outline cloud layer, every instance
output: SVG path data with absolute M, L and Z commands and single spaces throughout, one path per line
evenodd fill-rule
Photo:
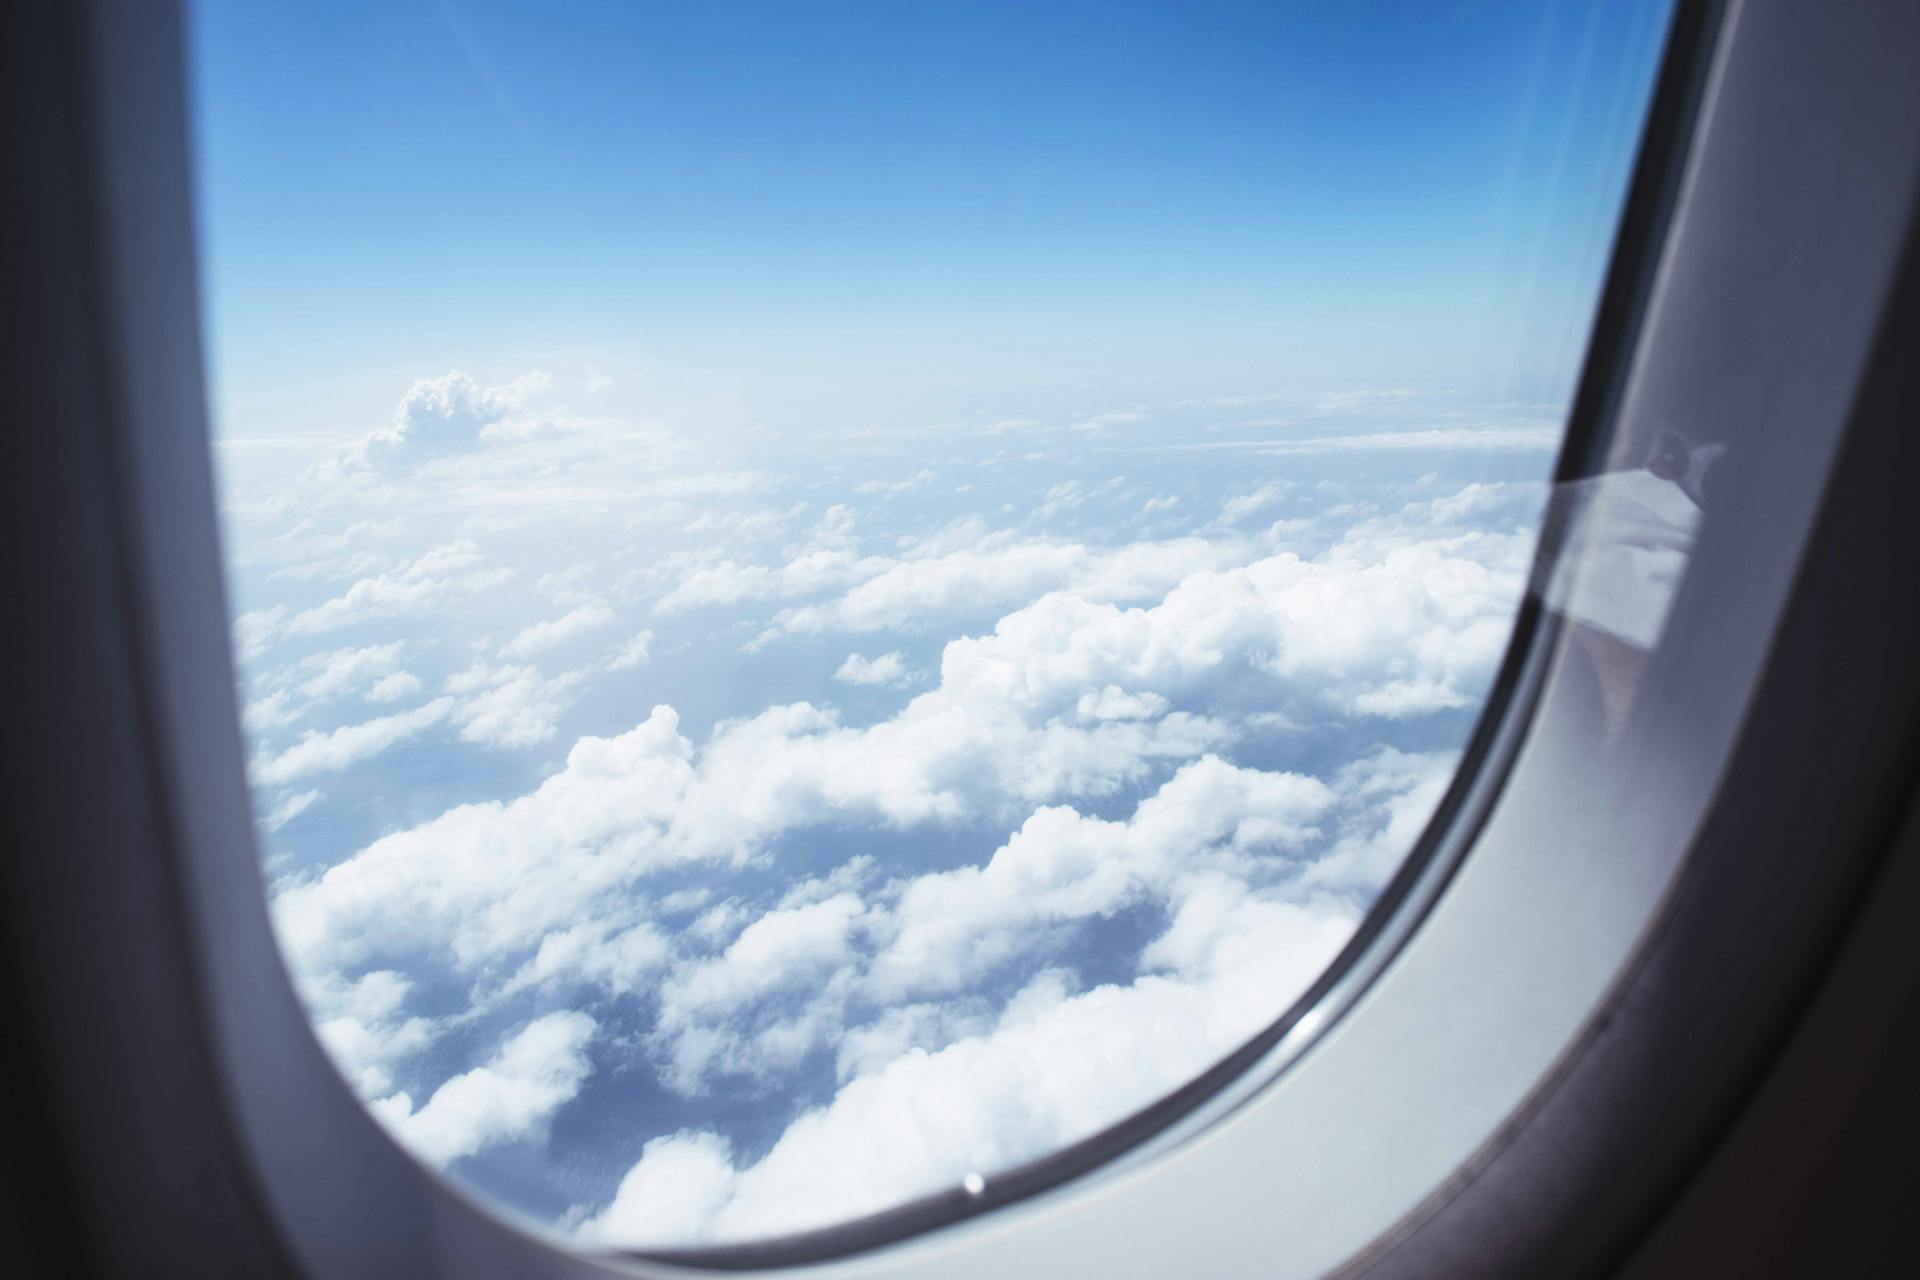
M 1336 953 L 1426 821 L 1501 652 L 1529 566 L 1539 484 L 1412 475 L 1375 483 L 1340 473 L 1251 474 L 1224 449 L 1173 453 L 1144 485 L 1093 460 L 1147 443 L 1162 406 L 995 422 L 993 439 L 1040 434 L 1082 452 L 1063 476 L 1048 455 L 910 454 L 876 466 L 865 436 L 844 462 L 780 460 L 776 441 L 753 437 L 751 467 L 662 426 L 571 412 L 543 375 L 487 386 L 457 373 L 415 384 L 388 425 L 317 465 L 303 490 L 247 508 L 277 531 L 256 537 L 235 641 L 245 660 L 253 777 L 274 854 L 275 928 L 325 1045 L 378 1117 L 419 1157 L 453 1171 L 547 1169 L 566 1198 L 538 1211 L 589 1239 L 623 1245 L 729 1240 L 826 1224 L 1034 1157 L 1116 1121 L 1202 1070 L 1281 1012 Z M 1360 436 L 1348 453 L 1398 454 L 1451 443 L 1414 426 Z M 1525 423 L 1461 452 L 1522 451 Z M 1317 435 L 1265 444 L 1318 457 Z

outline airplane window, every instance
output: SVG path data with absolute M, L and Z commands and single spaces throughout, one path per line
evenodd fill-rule
M 341 4 L 318 9 L 205 0 L 191 11 L 200 237 L 233 630 L 271 919 L 317 1034 L 348 1083 L 407 1151 L 506 1212 L 578 1243 L 651 1249 L 759 1239 L 842 1223 L 956 1186 L 977 1196 L 999 1176 L 1113 1126 L 1209 1069 L 1281 1016 L 1339 954 L 1446 791 L 1511 633 L 1668 17 L 1665 0 L 1528 6 L 1184 4 Z M 1587 630 L 1609 715 L 1628 697 L 1712 481 L 1713 443 L 1662 438 L 1645 472 L 1562 489 L 1551 504 L 1579 562 L 1537 588 Z

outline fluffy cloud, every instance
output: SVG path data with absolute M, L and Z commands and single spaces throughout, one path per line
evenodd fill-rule
M 1222 504 L 1220 511 L 1213 523 L 1215 527 L 1228 528 L 1238 524 L 1250 515 L 1273 505 L 1285 497 L 1294 486 L 1286 481 L 1269 482 L 1250 492 L 1234 496 Z
M 1192 976 L 1211 971 L 1224 940 L 1271 926 L 1290 937 L 1295 914 L 1350 920 L 1389 870 L 1358 858 L 1361 844 L 1411 836 L 1396 820 L 1425 773 L 1398 757 L 1328 785 L 1309 777 L 1239 768 L 1211 756 L 1184 766 L 1123 821 L 1100 819 L 1060 805 L 1036 810 L 985 863 L 857 887 L 875 869 L 849 865 L 831 897 L 779 908 L 751 924 L 725 954 L 691 965 L 665 991 L 653 1038 L 665 1060 L 665 1080 L 679 1092 L 702 1092 L 713 1075 L 776 1076 L 810 1053 L 836 1044 L 842 1072 L 980 1031 L 982 984 L 1078 953 L 1085 931 L 1135 907 L 1169 922 L 1165 932 L 1140 954 L 1145 968 Z M 1347 858 L 1342 875 L 1309 876 L 1330 850 Z M 689 973 L 716 997 L 702 1001 L 681 994 Z
M 510 570 L 478 570 L 482 558 L 474 542 L 463 539 L 435 547 L 389 572 L 355 581 L 344 593 L 292 616 L 283 629 L 294 634 L 311 634 L 332 631 L 371 619 L 407 615 L 458 595 L 474 593 L 498 585 L 512 575 Z M 263 629 L 257 624 L 252 630 L 256 638 Z
M 925 487 L 930 484 L 937 478 L 935 473 L 930 470 L 922 469 L 914 475 L 898 481 L 890 482 L 876 480 L 864 482 L 857 486 L 856 492 L 866 494 L 897 494 L 911 492 Z
M 1445 758 L 1381 756 L 1328 782 L 1248 771 L 1200 757 L 1233 741 L 1228 722 L 1181 708 L 1218 705 L 1238 688 L 1264 706 L 1302 698 L 1349 714 L 1395 716 L 1470 700 L 1496 659 L 1525 559 L 1520 535 L 1457 533 L 1462 516 L 1488 512 L 1498 495 L 1470 494 L 1378 519 L 1314 559 L 1283 552 L 1239 568 L 1193 573 L 1151 607 L 1125 607 L 1058 592 L 1003 617 L 992 632 L 947 644 L 938 686 L 871 726 L 846 726 L 831 709 L 798 702 L 720 725 L 697 746 L 666 707 L 620 737 L 580 739 L 559 771 L 518 801 L 457 807 L 431 822 L 387 837 L 276 897 L 275 916 L 297 969 L 314 982 L 428 953 L 477 983 L 475 997 L 567 979 L 630 991 L 641 976 L 672 964 L 673 1013 L 661 1031 L 678 1082 L 691 1088 L 708 1069 L 747 1069 L 836 1030 L 848 999 L 948 994 L 1044 940 L 1049 929 L 1152 898 L 1171 910 L 1175 850 L 1228 875 L 1256 845 L 1271 862 L 1323 827 L 1330 838 L 1310 888 L 1347 893 L 1375 884 L 1423 820 L 1447 773 Z M 869 945 L 856 969 L 862 988 L 835 990 L 828 1004 L 729 1031 L 702 1015 L 701 992 L 733 971 L 755 952 L 694 963 L 672 958 L 646 913 L 646 878 L 689 862 L 729 868 L 757 860 L 785 833 L 836 823 L 877 821 L 898 827 L 961 820 L 1009 821 L 1015 834 L 989 862 L 890 887 L 879 901 L 838 899 Z M 574 678 L 476 664 L 422 713 L 452 719 L 476 741 L 515 743 L 547 737 Z M 1124 825 L 1094 818 L 1059 803 L 1111 794 L 1190 761 Z M 282 780 L 351 754 L 355 743 L 324 737 L 261 771 Z M 583 956 L 617 945 L 623 959 L 596 968 Z
M 533 624 L 520 631 L 501 647 L 500 656 L 511 659 L 524 659 L 552 649 L 580 636 L 610 624 L 614 618 L 613 612 L 603 604 L 596 602 L 581 605 L 559 618 Z
M 516 748 L 532 746 L 550 739 L 556 734 L 559 719 L 569 705 L 582 677 L 577 672 L 548 677 L 529 665 L 491 667 L 480 662 L 448 679 L 446 690 L 460 696 L 452 711 L 464 740 L 495 747 Z
M 618 738 L 582 738 L 562 769 L 532 793 L 510 803 L 461 806 L 422 826 L 388 836 L 329 869 L 318 880 L 284 890 L 274 904 L 284 943 L 301 968 L 316 972 L 378 954 L 424 949 L 448 953 L 456 965 L 477 965 L 536 945 L 546 932 L 590 917 L 598 900 L 617 897 L 641 876 L 686 861 L 740 862 L 781 832 L 833 818 L 875 818 L 902 825 L 1060 795 L 1103 794 L 1144 775 L 1156 760 L 1191 758 L 1222 739 L 1225 731 L 1206 719 L 1175 713 L 1154 721 L 1034 724 L 1003 707 L 969 705 L 939 692 L 922 695 L 898 716 L 866 729 L 845 728 L 830 711 L 799 702 L 722 726 L 697 754 L 670 708 L 657 707 L 645 723 Z M 437 716 L 453 713 L 452 699 L 441 699 Z
M 337 650 L 307 657 L 300 665 L 302 670 L 311 673 L 299 687 L 310 698 L 319 699 L 336 697 L 367 685 L 373 679 L 392 671 L 399 661 L 401 645 L 397 642 L 389 644 Z
M 507 1041 L 488 1063 L 447 1080 L 417 1111 L 405 1092 L 372 1103 L 373 1110 L 403 1144 L 427 1162 L 442 1166 L 495 1144 L 527 1138 L 577 1094 L 591 1067 L 585 1048 L 597 1028 L 593 1018 L 579 1012 L 567 1011 L 540 1016 Z
M 378 703 L 390 703 L 403 700 L 419 693 L 423 686 L 419 678 L 407 672 L 397 671 L 383 676 L 368 688 L 365 695 L 368 701 Z
M 294 745 L 276 754 L 258 754 L 249 769 L 255 785 L 279 785 L 322 773 L 338 772 L 372 757 L 446 719 L 456 707 L 453 699 L 441 698 L 412 710 L 344 726 L 325 733 L 309 731 Z
M 1350 934 L 1354 917 L 1343 910 L 1237 898 L 1229 890 L 1205 906 L 1205 923 L 1186 926 L 1190 974 L 1144 973 L 1131 983 L 1072 992 L 1064 975 L 1045 972 L 1009 1003 L 990 1029 L 932 1050 L 912 1048 L 843 1084 L 831 1103 L 795 1118 L 768 1153 L 753 1163 L 736 1162 L 726 1141 L 713 1133 L 689 1132 L 649 1142 L 605 1209 L 582 1222 L 586 1239 L 624 1246 L 740 1239 L 813 1227 L 891 1206 L 906 1198 L 956 1185 L 971 1172 L 991 1173 L 1088 1135 L 1190 1078 L 1252 1034 L 1317 975 Z
M 378 1099 L 392 1090 L 389 1065 L 425 1047 L 434 1036 L 434 1025 L 426 1018 L 405 1015 L 402 1005 L 413 984 L 403 975 L 393 970 L 377 970 L 350 981 L 335 979 L 311 985 L 305 993 L 318 1035 L 336 1063 L 363 1098 Z
M 459 806 L 422 825 L 383 837 L 314 880 L 281 888 L 272 905 L 282 943 L 304 982 L 324 985 L 329 976 L 379 958 L 434 952 L 463 969 L 481 968 L 535 948 L 546 934 L 575 926 L 597 901 L 622 889 L 643 871 L 669 858 L 663 839 L 692 777 L 691 744 L 679 735 L 673 714 L 662 708 L 635 730 L 615 739 L 583 739 L 568 753 L 567 766 L 532 792 L 513 801 Z
M 483 430 L 519 408 L 530 394 L 545 387 L 550 380 L 543 373 L 533 372 L 502 386 L 483 388 L 465 374 L 454 370 L 440 378 L 417 380 L 397 407 L 391 427 L 369 434 L 349 451 L 349 461 L 380 468 L 402 467 L 476 446 Z
M 654 633 L 649 628 L 636 634 L 612 655 L 607 664 L 610 670 L 626 670 L 643 665 L 650 659 Z
M 893 561 L 833 601 L 785 610 L 776 619 L 776 630 L 790 632 L 908 630 L 963 612 L 972 613 L 1061 589 L 1091 600 L 1126 601 L 1152 598 L 1197 570 L 1241 562 L 1248 555 L 1247 547 L 1230 541 L 1183 538 L 1103 549 L 1072 542 L 988 540 L 982 545 L 931 556 Z
M 270 833 L 286 825 L 322 798 L 322 793 L 316 789 L 288 795 L 277 803 L 261 820 L 261 826 Z
M 277 606 L 243 613 L 235 618 L 232 629 L 235 653 L 243 661 L 250 660 L 262 654 L 284 626 L 288 613 L 285 606 Z
M 438 688 L 427 706 L 310 735 L 254 761 L 263 786 L 362 764 L 413 732 L 528 752 L 493 764 L 541 781 L 422 821 L 383 810 L 377 839 L 329 866 L 276 884 L 273 919 L 330 1053 L 408 1144 L 439 1165 L 534 1137 L 587 1083 L 599 1034 L 685 1130 L 647 1142 L 614 1196 L 605 1185 L 570 1219 L 612 1243 L 685 1243 L 815 1225 L 1000 1168 L 1101 1127 L 1185 1080 L 1263 1024 L 1318 973 L 1415 838 L 1450 775 L 1452 757 L 1378 748 L 1433 736 L 1391 723 L 1473 704 L 1499 655 L 1527 566 L 1535 494 L 1491 485 L 1398 509 L 1364 485 L 1308 495 L 1273 526 L 1279 481 L 1221 502 L 1177 475 L 1151 504 L 1161 527 L 1198 533 L 1127 543 L 1037 537 L 938 509 L 961 462 L 928 454 L 945 479 L 925 503 L 873 502 L 874 530 L 801 488 L 762 503 L 746 473 L 680 466 L 680 480 L 646 472 L 671 441 L 613 425 L 540 423 L 473 384 L 443 379 L 416 389 L 391 467 L 353 472 L 353 502 L 382 511 L 404 492 L 412 521 L 441 540 L 423 553 L 364 538 L 295 583 L 330 582 L 235 628 L 250 650 L 324 632 L 335 647 L 250 677 L 257 732 L 296 722 L 322 697 L 396 701 Z M 716 663 L 762 626 L 765 637 L 944 629 L 938 665 L 887 706 L 786 701 L 843 653 L 841 683 L 893 687 L 916 677 L 890 636 L 871 646 L 789 639 L 804 661 L 741 663 L 740 688 Z M 1102 500 L 1131 519 L 1143 493 L 1071 480 L 1043 459 L 1005 477 L 1012 521 L 1045 492 L 1050 514 L 1080 522 Z M 577 701 L 583 723 L 621 713 L 610 699 L 683 679 L 688 720 L 661 706 L 626 732 L 568 740 L 559 731 Z M 705 1125 L 711 1096 L 760 1097 L 785 1131 L 748 1151 Z M 608 680 L 653 658 L 657 636 L 607 628 L 650 604 L 667 668 Z M 1304 725 L 1347 737 L 1344 759 L 1292 751 Z M 579 637 L 579 668 L 552 675 L 538 664 Z M 405 652 L 385 634 L 346 627 L 407 618 Z M 463 1057 L 477 1026 L 519 1029 Z M 326 540 L 325 522 L 298 534 L 304 556 Z M 888 857 L 858 858 L 878 830 L 888 832 Z M 289 821 L 311 791 L 268 811 Z M 525 596 L 489 592 L 516 572 Z M 1299 771 L 1247 768 L 1280 757 Z M 431 639 L 412 622 L 446 619 Z
M 1109 915 L 1146 895 L 1167 896 L 1171 882 L 1215 864 L 1229 871 L 1253 852 L 1268 856 L 1300 850 L 1333 800 L 1332 791 L 1313 778 L 1235 768 L 1212 756 L 1184 767 L 1125 823 L 1090 818 L 1065 807 L 1040 808 L 986 864 L 918 877 L 906 887 L 893 914 L 892 936 L 873 964 L 873 980 L 883 998 L 957 990 L 1046 936 L 1049 926 L 1061 921 Z
M 891 652 L 872 659 L 858 653 L 850 654 L 835 672 L 833 678 L 844 683 L 866 686 L 898 685 L 906 682 L 910 674 L 905 664 L 904 656 L 898 652 Z
M 1152 608 L 1124 608 L 1064 592 L 1050 595 L 1001 619 L 992 634 L 952 641 L 942 659 L 942 688 L 962 697 L 1018 705 L 1040 715 L 1054 711 L 1094 690 L 1146 691 L 1179 700 L 1204 683 L 1250 668 L 1286 688 L 1361 714 L 1395 717 L 1472 704 L 1503 650 L 1528 563 L 1532 535 L 1525 528 L 1424 538 L 1405 526 L 1446 517 L 1428 510 L 1400 520 L 1364 526 L 1317 558 L 1285 552 L 1236 569 L 1192 573 Z

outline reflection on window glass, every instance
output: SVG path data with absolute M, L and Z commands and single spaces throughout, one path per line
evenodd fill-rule
M 213 1 L 192 6 L 203 256 L 235 639 L 273 919 L 296 984 L 342 1074 L 404 1147 L 492 1201 L 583 1242 L 661 1246 L 750 1238 L 835 1223 L 996 1173 L 1102 1129 L 1189 1080 L 1278 1016 L 1342 947 L 1445 788 L 1509 635 L 1662 35 L 1663 2 L 1521 5 L 382 3 L 288 6 Z

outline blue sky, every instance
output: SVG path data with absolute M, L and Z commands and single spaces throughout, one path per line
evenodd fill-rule
M 513 5 L 442 3 L 193 6 L 202 255 L 229 580 L 268 890 L 290 970 L 342 1072 L 404 1146 L 542 1228 L 610 1246 L 734 1239 L 823 1224 L 1044 1154 L 1175 1088 L 1280 1013 L 1346 939 L 1440 796 L 1507 638 L 1661 37 L 1665 5 Z
M 1541 394 L 1578 341 L 1560 297 L 1588 295 L 1606 238 L 1594 233 L 1630 149 L 1637 88 L 1657 42 L 1664 5 L 562 4 L 533 18 L 517 5 L 411 0 L 390 4 L 202 4 L 195 29 L 215 349 L 234 433 L 265 429 L 237 411 L 256 403 L 319 428 L 317 377 L 372 413 L 417 364 L 466 368 L 566 355 L 643 364 L 681 395 L 726 393 L 829 415 L 854 385 L 894 412 L 996 412 L 1006 397 L 1163 397 L 1353 382 Z

